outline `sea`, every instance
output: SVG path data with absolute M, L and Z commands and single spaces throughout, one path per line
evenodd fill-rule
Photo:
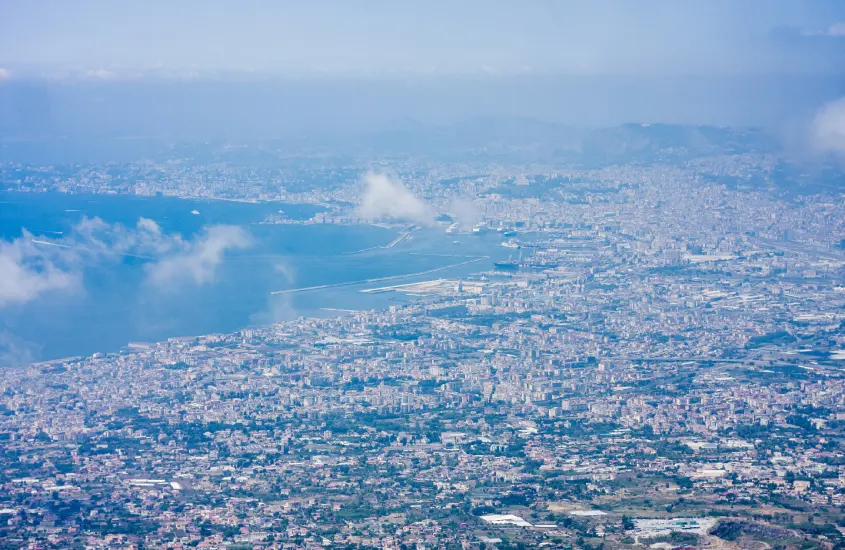
M 0 192 L 0 247 L 22 237 L 24 228 L 34 239 L 62 243 L 84 218 L 99 218 L 106 223 L 134 227 L 140 217 L 155 221 L 166 235 L 179 234 L 185 241 L 199 236 L 207 227 L 222 224 L 239 226 L 251 235 L 253 244 L 247 249 L 227 251 L 210 280 L 202 284 L 182 283 L 176 290 L 149 284 L 147 263 L 154 260 L 129 256 L 101 261 L 89 258 L 76 269 L 82 274 L 79 289 L 44 292 L 28 301 L 0 303 L 0 364 L 16 364 L 119 350 L 131 342 L 161 341 L 171 337 L 233 332 L 243 328 L 306 317 L 348 314 L 354 310 L 385 308 L 412 298 L 400 293 L 361 293 L 365 289 L 447 277 L 464 277 L 491 269 L 493 261 L 507 259 L 514 251 L 501 247 L 502 236 L 494 232 L 478 235 L 446 233 L 444 226 L 422 228 L 391 248 L 384 248 L 400 234 L 396 229 L 366 224 L 356 225 L 302 223 L 324 208 L 312 205 L 111 195 Z M 277 224 L 261 223 L 267 216 L 282 214 L 301 223 Z M 309 287 L 323 287 L 306 291 L 272 295 L 274 291 Z M 454 266 L 480 255 L 489 257 L 466 265 Z M 371 278 L 384 280 L 354 284 Z

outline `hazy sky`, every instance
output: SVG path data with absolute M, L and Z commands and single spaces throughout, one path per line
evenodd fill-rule
M 577 125 L 608 125 L 632 121 L 802 127 L 826 104 L 845 95 L 845 0 L 583 0 L 576 2 L 549 0 L 347 0 L 166 0 L 0 0 L 0 136 L 67 135 L 246 136 L 358 131 L 391 127 L 406 117 L 428 123 L 446 123 L 484 116 L 520 116 Z
M 254 70 L 289 75 L 328 73 L 381 75 L 390 74 L 509 74 L 527 72 L 578 74 L 703 74 L 837 72 L 845 70 L 845 2 L 838 0 L 579 1 L 575 2 L 548 0 L 526 1 L 468 0 L 332 1 L 110 0 L 0 0 L 0 77 L 37 72 L 55 74 L 70 71 L 93 78 L 143 74 Z

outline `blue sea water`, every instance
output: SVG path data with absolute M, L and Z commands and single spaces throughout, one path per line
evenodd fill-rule
M 275 225 L 258 224 L 265 216 L 283 210 L 289 218 L 305 220 L 321 209 L 317 206 L 128 196 L 45 194 L 0 193 L 0 239 L 7 242 L 20 237 L 24 228 L 37 237 L 58 241 L 85 217 L 97 217 L 109 223 L 133 227 L 140 217 L 155 220 L 166 234 L 178 233 L 188 240 L 211 224 L 239 225 L 253 236 L 251 248 L 229 252 L 217 269 L 213 281 L 201 285 L 184 283 L 175 288 L 157 288 L 147 280 L 146 260 L 128 257 L 120 261 L 91 262 L 82 267 L 83 281 L 81 290 L 47 292 L 30 301 L 0 306 L 0 362 L 9 363 L 115 351 L 132 341 L 158 341 L 169 337 L 229 332 L 248 326 L 309 316 L 337 314 L 336 310 L 380 308 L 407 299 L 400 294 L 364 294 L 361 289 L 442 277 L 464 276 L 490 268 L 492 260 L 507 257 L 507 251 L 499 246 L 500 236 L 449 235 L 440 226 L 415 232 L 411 238 L 390 249 L 379 248 L 356 254 L 351 252 L 384 245 L 396 238 L 396 231 L 368 225 L 295 224 Z M 270 295 L 275 290 L 332 284 L 413 273 L 459 263 L 462 256 L 489 255 L 491 259 L 426 275 L 376 283 L 333 287 L 292 294 Z

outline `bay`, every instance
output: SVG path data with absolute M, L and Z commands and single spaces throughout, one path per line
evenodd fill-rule
M 171 288 L 159 288 L 147 281 L 147 259 L 125 257 L 118 261 L 92 262 L 82 266 L 82 288 L 72 292 L 47 292 L 25 303 L 11 303 L 0 309 L 0 363 L 18 363 L 118 350 L 132 341 L 160 341 L 169 337 L 231 332 L 244 327 L 310 316 L 336 315 L 345 310 L 381 308 L 407 299 L 404 295 L 360 293 L 361 289 L 442 277 L 461 277 L 490 268 L 493 260 L 507 258 L 507 251 L 498 245 L 502 238 L 494 233 L 481 236 L 446 234 L 443 227 L 426 228 L 412 233 L 412 237 L 391 248 L 381 248 L 397 238 L 395 230 L 369 225 L 301 224 L 259 224 L 268 215 L 282 211 L 291 219 L 304 221 L 323 209 L 319 206 L 152 197 L 0 192 L 0 239 L 9 242 L 20 237 L 24 228 L 38 238 L 61 242 L 82 219 L 97 217 L 110 224 L 133 227 L 141 217 L 155 221 L 168 236 L 177 233 L 187 240 L 196 237 L 208 226 L 223 224 L 240 226 L 251 234 L 253 243 L 248 249 L 229 251 L 207 284 L 181 284 Z M 270 295 L 275 290 L 338 284 L 415 273 L 450 266 L 480 254 L 491 258 L 441 271 L 384 282 L 328 287 L 304 292 Z

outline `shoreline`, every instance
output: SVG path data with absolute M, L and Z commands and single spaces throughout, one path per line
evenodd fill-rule
M 164 198 L 184 200 L 205 201 L 215 201 L 230 202 L 246 204 L 281 204 L 299 206 L 319 206 L 330 210 L 336 206 L 320 202 L 295 202 L 279 199 L 256 199 L 210 196 L 161 195 L 138 193 L 99 193 L 94 191 L 82 192 L 71 192 L 52 189 L 46 190 L 36 190 L 28 191 L 7 187 L 0 190 L 0 193 L 6 193 L 20 195 L 44 195 L 53 194 L 80 197 L 90 196 L 93 197 L 129 197 L 152 198 Z
M 100 354 L 119 354 L 128 352 L 130 343 L 144 337 L 129 333 L 121 342 L 117 338 L 113 343 L 102 346 L 93 341 L 89 348 L 84 341 L 68 346 L 64 344 L 53 346 L 58 348 L 67 347 L 66 353 L 55 354 L 41 354 L 45 342 L 34 333 L 27 336 L 26 331 L 22 336 L 32 348 L 33 361 L 14 361 L 4 364 L 0 368 L 23 368 L 27 366 L 57 362 L 67 362 L 91 357 Z M 14 197 L 19 197 L 29 204 L 38 205 L 42 201 L 56 200 L 60 203 L 65 198 L 73 198 L 80 203 L 89 198 L 98 203 L 87 215 L 96 215 L 99 208 L 109 208 L 108 199 L 123 200 L 130 200 L 134 197 L 142 197 L 146 199 L 170 199 L 199 200 L 192 197 L 161 196 L 118 193 L 84 193 L 53 191 L 23 191 L 6 189 L 0 192 L 0 197 L 5 192 L 7 202 L 18 204 Z M 463 265 L 478 262 L 488 256 L 464 255 L 454 254 L 455 259 L 464 261 L 451 262 L 447 265 L 408 274 L 390 275 L 362 280 L 355 280 L 342 283 L 336 286 L 352 287 L 382 280 L 403 279 L 422 276 L 426 274 L 458 268 Z M 251 326 L 272 326 L 273 322 L 259 323 L 244 318 L 243 323 L 233 327 L 208 331 L 203 329 L 192 331 L 190 322 L 184 323 L 186 330 L 149 338 L 149 343 L 160 343 L 189 334 L 191 338 L 205 336 L 211 334 L 229 334 L 243 330 Z M 405 242 L 410 236 L 406 224 L 402 224 L 402 228 L 383 223 L 369 223 L 343 224 L 325 224 L 355 227 L 376 227 L 387 230 L 391 233 L 383 235 L 383 244 L 373 247 L 387 254 L 391 249 L 390 244 L 398 245 Z M 324 305 L 318 303 L 313 307 L 302 306 L 302 313 L 278 322 L 284 322 L 298 317 L 313 318 L 329 315 L 342 315 L 354 310 L 340 306 Z M 354 306 L 356 311 L 375 310 L 383 309 L 387 307 L 382 301 L 365 301 L 363 307 Z M 70 246 L 57 242 L 36 238 L 32 239 L 34 246 L 57 247 L 64 248 Z M 396 251 L 401 248 L 400 254 L 408 253 L 417 256 L 440 256 L 423 252 L 407 252 L 403 247 L 395 246 Z M 220 199 L 207 200 L 223 200 L 228 203 L 245 202 L 255 204 L 251 201 Z M 158 258 L 133 255 L 124 255 L 152 261 Z M 439 233 L 436 228 L 432 228 L 431 238 L 435 239 Z M 295 225 L 307 225 L 304 220 L 296 220 Z M 485 269 L 480 266 L 478 270 L 473 269 L 471 273 L 479 273 Z M 276 204 L 301 204 L 308 205 L 311 203 L 281 203 L 271 201 Z M 358 296 L 358 289 L 351 290 Z M 33 196 L 28 198 L 21 196 L 26 194 Z M 339 256 L 347 254 L 340 251 Z M 350 297 L 350 303 L 356 301 Z M 420 267 L 426 267 L 424 262 Z

